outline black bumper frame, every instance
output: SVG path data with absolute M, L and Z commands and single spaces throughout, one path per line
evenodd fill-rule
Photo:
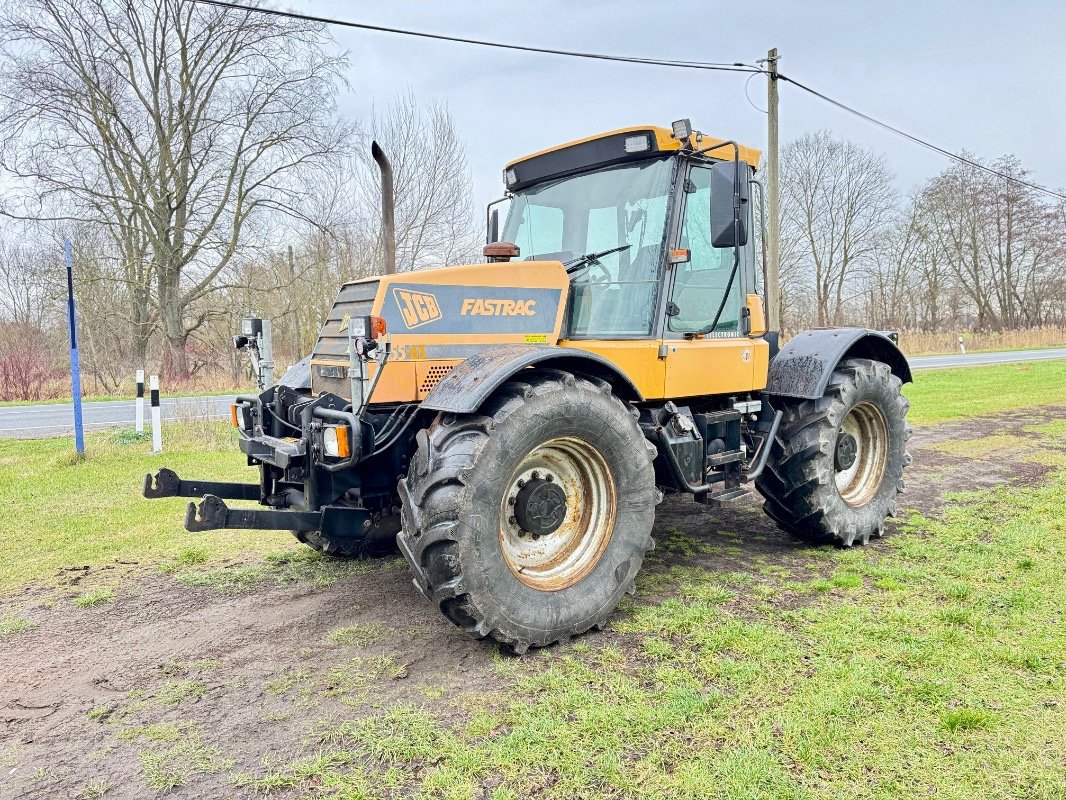
M 262 501 L 262 489 L 259 483 L 252 484 L 183 480 L 170 468 L 161 468 L 154 477 L 146 474 L 143 493 L 146 498 L 184 497 L 201 498 L 199 503 L 189 502 L 184 519 L 184 526 L 190 533 L 221 529 L 278 530 L 299 532 L 320 531 L 326 536 L 340 538 L 362 538 L 373 523 L 371 511 L 363 508 L 328 505 L 316 511 L 269 508 L 247 509 L 229 507 L 224 500 Z

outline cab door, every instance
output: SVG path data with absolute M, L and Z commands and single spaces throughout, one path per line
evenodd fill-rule
M 751 339 L 747 336 L 746 292 L 753 291 L 754 260 L 753 235 L 740 251 L 740 264 L 730 285 L 730 276 L 734 263 L 734 248 L 713 248 L 710 221 L 711 184 L 709 167 L 693 164 L 690 169 L 673 252 L 661 353 L 665 353 L 665 396 L 672 398 L 745 392 L 763 386 L 766 375 L 756 382 L 756 363 L 765 361 L 767 345 L 764 341 Z M 713 331 L 693 339 L 691 335 L 712 323 L 724 297 L 725 302 L 717 325 Z

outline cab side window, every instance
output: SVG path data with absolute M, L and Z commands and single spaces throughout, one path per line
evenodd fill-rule
M 690 250 L 689 262 L 675 265 L 671 299 L 678 310 L 677 314 L 669 317 L 669 330 L 681 333 L 699 330 L 712 322 L 725 293 L 734 262 L 734 248 L 714 248 L 711 244 L 710 215 L 711 192 L 709 168 L 693 166 L 689 175 L 693 191 L 686 194 L 678 247 Z M 744 273 L 746 257 L 750 259 L 750 247 L 741 248 L 741 264 L 729 290 L 729 295 L 715 331 L 717 334 L 738 332 L 742 292 L 742 277 Z

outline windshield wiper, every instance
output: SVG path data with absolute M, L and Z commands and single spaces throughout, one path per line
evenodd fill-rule
M 630 249 L 632 245 L 628 244 L 613 248 L 583 255 L 566 263 L 565 270 L 569 275 L 583 268 L 598 262 L 600 258 L 619 252 Z

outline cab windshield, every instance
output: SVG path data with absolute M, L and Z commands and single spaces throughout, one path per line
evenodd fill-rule
M 585 262 L 573 272 L 569 327 L 569 335 L 585 337 L 645 336 L 651 333 L 659 283 L 674 162 L 666 158 L 610 167 L 527 188 L 515 193 L 502 238 L 518 245 L 525 260 L 557 260 L 571 263 L 588 254 L 619 248 L 623 250 Z

